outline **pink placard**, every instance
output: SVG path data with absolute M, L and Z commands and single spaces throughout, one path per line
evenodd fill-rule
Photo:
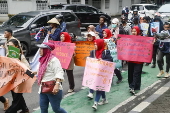
M 105 60 L 99 60 L 92 58 L 87 57 L 86 62 L 84 74 L 83 81 L 82 85 L 85 86 L 89 87 L 91 89 L 96 90 L 109 92 L 110 90 L 113 76 L 115 65 L 113 62 L 103 61 Z
M 154 38 L 152 37 L 135 36 L 133 35 L 119 35 L 119 37 L 121 37 L 117 42 L 118 58 L 119 60 L 132 61 L 141 62 L 150 63 L 152 59 L 153 46 L 153 42 Z
M 57 41 L 53 41 L 49 40 L 49 42 L 54 44 L 55 46 L 55 48 L 52 52 L 60 61 L 62 68 L 67 69 L 68 69 L 68 67 L 72 58 L 75 46 L 75 44 L 73 43 L 63 42 Z

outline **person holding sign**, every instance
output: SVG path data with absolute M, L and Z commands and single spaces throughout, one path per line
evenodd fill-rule
M 5 113 L 17 113 L 18 110 L 22 110 L 22 112 L 20 113 L 29 113 L 29 110 L 24 99 L 23 94 L 24 93 L 17 93 L 13 91 L 11 91 L 13 99 L 12 104 L 6 111 Z M 20 46 L 17 40 L 15 39 L 10 39 L 7 44 L 7 46 L 12 46 L 16 48 L 19 48 L 20 50 Z M 20 51 L 20 55 L 18 59 L 29 68 L 30 68 L 29 64 L 25 57 L 21 52 L 21 49 Z
M 74 89 L 75 85 L 73 72 L 74 66 L 74 58 L 75 54 L 73 54 L 72 58 L 69 65 L 68 69 L 66 69 L 67 77 L 68 75 L 69 87 L 70 87 L 68 91 L 68 93 L 70 93 L 74 92 Z M 62 32 L 60 37 L 62 42 L 66 42 L 71 43 L 71 38 L 69 34 L 67 33 L 69 32 Z
M 128 64 L 128 79 L 130 94 L 131 92 L 134 96 L 135 94 L 135 90 L 140 90 L 141 82 L 141 77 L 143 65 L 143 62 L 129 61 Z M 134 26 L 132 29 L 132 35 L 140 35 L 140 30 L 138 26 Z
M 93 50 L 90 52 L 90 56 L 89 57 L 98 59 L 99 60 L 104 60 L 108 61 L 113 62 L 113 59 L 112 58 L 109 50 L 105 50 L 104 47 L 105 49 L 105 44 L 103 39 L 99 39 L 95 40 L 95 50 Z M 97 104 L 101 105 L 109 103 L 108 102 L 106 99 L 105 91 L 96 91 L 96 95 L 94 103 L 95 104 L 91 107 L 94 108 L 96 111 L 97 109 Z M 91 98 L 93 98 L 93 96 L 94 90 L 90 89 L 89 94 L 87 96 Z M 99 103 L 98 103 L 100 99 L 101 95 L 102 97 L 102 101 Z
M 61 66 L 60 61 L 53 55 L 51 51 L 52 51 L 56 48 L 55 47 L 52 43 L 44 43 L 40 45 L 36 45 L 40 48 L 40 56 L 41 56 L 39 60 L 40 64 L 38 74 L 38 84 L 41 86 L 39 87 L 40 105 L 41 113 L 48 113 L 48 109 L 49 103 L 49 101 L 51 105 L 54 112 L 57 113 L 67 113 L 64 109 L 60 107 L 60 103 L 62 99 L 62 87 L 61 83 L 64 79 L 64 73 Z M 49 91 L 47 87 L 48 84 L 50 87 Z M 35 74 L 36 74 L 36 72 L 32 72 Z
M 95 38 L 96 40 L 95 33 L 93 32 L 89 32 L 87 35 L 87 41 L 89 41 L 94 42 Z

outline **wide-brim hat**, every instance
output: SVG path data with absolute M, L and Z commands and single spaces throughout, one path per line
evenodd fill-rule
M 38 44 L 37 47 L 42 48 L 47 48 L 51 50 L 51 51 L 55 49 L 55 48 L 54 44 L 46 42 L 47 43 Z
M 59 21 L 55 18 L 53 18 L 46 23 L 54 23 L 60 25 Z

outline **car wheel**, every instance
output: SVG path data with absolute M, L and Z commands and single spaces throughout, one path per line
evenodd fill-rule
M 22 43 L 21 42 L 21 46 L 24 54 L 26 57 L 28 54 L 28 48 L 26 44 Z

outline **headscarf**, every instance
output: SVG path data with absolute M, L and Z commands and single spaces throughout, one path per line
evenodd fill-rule
M 67 33 L 69 32 L 61 32 L 60 37 L 63 33 L 64 34 L 65 40 L 62 42 L 70 42 L 71 44 L 71 38 L 69 34 Z
M 95 41 L 97 45 L 97 49 L 95 54 L 96 58 L 101 58 L 102 56 L 102 52 L 104 51 L 105 45 L 104 40 L 102 39 L 99 39 L 95 40 Z
M 96 32 L 95 29 L 95 27 L 93 25 L 89 25 L 88 28 L 92 29 L 90 31 Z
M 137 33 L 137 35 L 140 35 L 140 28 L 137 26 L 135 26 L 131 29 L 136 29 Z
M 112 36 L 112 34 L 110 30 L 108 29 L 103 29 L 103 31 L 105 31 L 107 35 L 107 37 L 103 37 L 103 39 L 110 39 Z
M 53 44 L 49 43 L 44 43 L 42 44 L 48 45 L 51 49 L 51 50 L 47 48 L 43 48 L 43 56 L 41 56 L 39 60 L 40 64 L 38 74 L 38 84 L 41 84 L 41 81 L 43 77 L 45 72 L 46 72 L 48 62 L 55 56 L 51 53 L 52 52 L 50 51 L 55 49 L 55 46 Z

